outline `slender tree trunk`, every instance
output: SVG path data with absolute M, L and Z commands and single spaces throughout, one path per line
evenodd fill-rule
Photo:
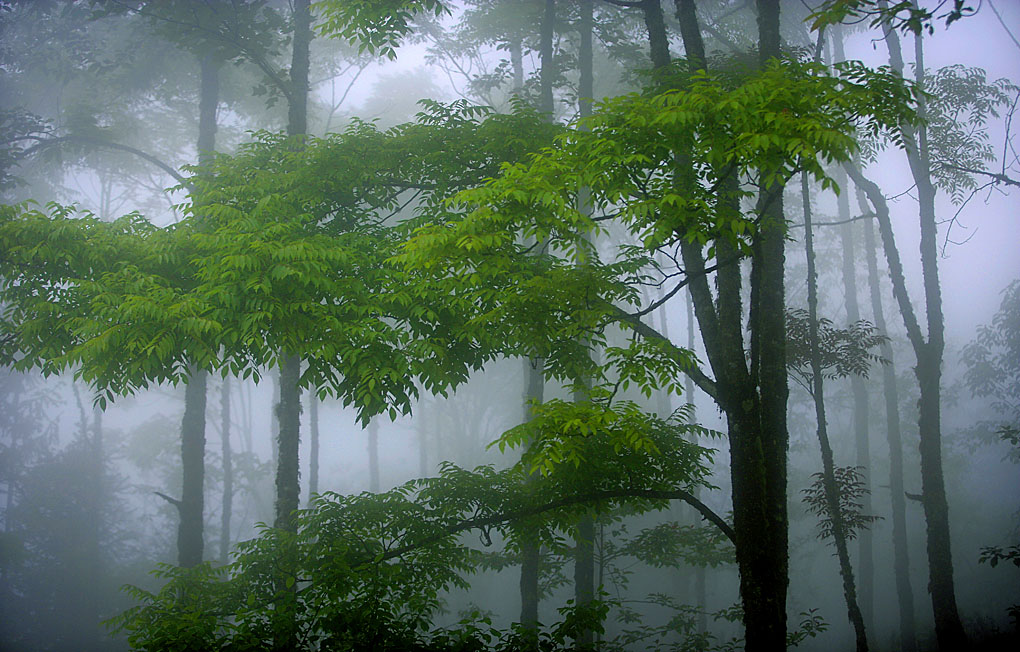
M 511 60 L 512 76 L 512 94 L 517 95 L 522 94 L 524 83 L 523 56 L 523 38 L 511 38 L 508 42 L 508 46 Z
M 541 61 L 540 82 L 539 110 L 547 115 L 550 121 L 553 119 L 554 110 L 553 89 L 553 79 L 555 72 L 553 64 L 553 45 L 556 15 L 555 0 L 545 0 L 543 17 L 540 32 L 540 57 Z
M 299 472 L 300 415 L 301 409 L 299 380 L 301 360 L 298 356 L 284 352 L 280 370 L 280 388 L 278 454 L 276 486 L 277 492 L 275 526 L 284 529 L 294 531 L 293 512 L 298 508 L 300 491 Z M 312 36 L 309 0 L 295 0 L 293 4 L 294 33 L 292 39 L 292 54 L 288 103 L 288 136 L 301 136 L 307 133 L 307 106 L 309 63 L 309 47 Z
M 706 566 L 698 565 L 695 569 L 695 598 L 698 609 L 697 620 L 697 633 L 704 634 L 707 630 L 707 599 Z M 686 292 L 687 325 L 687 349 L 693 351 L 695 346 L 695 320 L 693 298 L 690 292 Z M 685 392 L 687 402 L 694 406 L 695 402 L 695 386 L 692 378 L 688 375 L 685 379 Z M 695 498 L 701 500 L 701 487 L 697 486 L 695 490 Z M 692 408 L 691 415 L 691 423 L 697 423 L 696 411 Z
M 535 629 L 538 623 L 539 581 L 541 554 L 538 543 L 525 541 L 521 546 L 522 555 L 520 585 L 521 601 L 521 609 L 520 624 L 527 629 Z M 532 417 L 530 401 L 541 403 L 544 395 L 544 379 L 541 360 L 525 360 L 524 368 L 527 385 L 525 397 L 524 422 L 530 421 Z
M 855 580 L 849 557 L 846 526 L 840 507 L 840 489 L 836 481 L 833 451 L 828 437 L 824 396 L 824 383 L 818 331 L 817 299 L 817 278 L 813 240 L 809 187 L 806 174 L 802 173 L 802 193 L 804 205 L 805 233 L 805 243 L 807 259 L 807 272 L 811 382 L 817 422 L 817 434 L 820 446 L 823 466 L 823 485 L 828 515 L 832 525 L 833 542 L 836 548 L 846 604 L 850 621 L 855 631 L 856 646 L 857 652 L 866 652 L 868 648 L 865 625 L 857 600 Z
M 367 428 L 368 436 L 367 444 L 368 450 L 369 482 L 369 491 L 373 493 L 380 493 L 379 442 L 379 432 L 378 417 L 370 421 Z
M 867 514 L 873 513 L 872 502 L 869 418 L 870 412 L 868 391 L 863 377 L 855 375 L 850 379 L 854 405 L 853 420 L 858 466 L 864 468 L 864 494 L 862 498 L 862 511 Z M 850 220 L 849 192 L 844 190 L 838 197 L 838 219 L 844 223 L 841 235 L 843 262 L 843 277 L 848 325 L 861 320 L 856 281 L 854 227 Z M 874 550 L 873 533 L 869 528 L 859 532 L 859 567 L 861 611 L 867 623 L 874 623 Z M 836 60 L 845 61 L 842 30 L 832 40 Z M 836 180 L 840 188 L 848 189 L 846 173 L 841 168 L 836 171 Z
M 314 392 L 309 392 L 309 414 L 310 440 L 309 467 L 309 478 L 308 499 L 309 505 L 314 496 L 319 493 L 319 466 L 320 442 L 319 419 L 319 407 L 320 401 Z
M 590 513 L 583 516 L 578 524 L 575 535 L 574 579 L 575 583 L 575 605 L 580 608 L 588 607 L 594 599 L 595 593 L 595 515 Z M 581 0 L 579 4 L 580 16 L 579 29 L 580 40 L 578 57 L 579 67 L 579 114 L 582 119 L 589 117 L 592 113 L 593 81 L 593 53 L 592 46 L 593 24 L 593 0 Z M 578 194 L 578 210 L 590 215 L 592 211 L 589 188 L 580 188 Z M 579 646 L 590 646 L 594 640 L 594 632 L 590 629 L 586 629 L 578 635 L 576 642 Z M 589 401 L 587 394 L 578 392 L 575 396 L 575 401 Z M 585 385 L 590 386 L 590 379 L 584 379 Z
M 91 485 L 88 496 L 88 507 L 91 519 L 86 536 L 86 561 L 87 567 L 84 571 L 84 587 L 82 605 L 82 642 L 87 650 L 99 651 L 102 636 L 100 630 L 100 606 L 103 601 L 100 597 L 104 582 L 104 566 L 101 552 L 103 535 L 104 455 L 103 411 L 96 405 L 93 409 L 90 449 Z
M 885 401 L 890 471 L 889 485 L 891 496 L 892 528 L 895 579 L 899 614 L 901 652 L 916 652 L 916 634 L 913 591 L 910 580 L 903 465 L 903 453 L 900 426 L 899 401 L 892 345 L 887 340 L 881 344 L 881 355 L 888 363 L 882 366 L 883 380 L 883 392 Z M 877 264 L 876 245 L 871 220 L 864 223 L 865 244 L 871 300 L 875 326 L 880 333 L 887 333 Z M 868 209 L 859 189 L 858 202 L 863 213 Z
M 705 262 L 701 248 L 681 238 L 681 250 L 709 362 L 716 377 L 714 398 L 726 414 L 730 449 L 735 538 L 747 651 L 772 651 L 786 648 L 786 596 L 788 581 L 786 466 L 787 447 L 786 406 L 788 392 L 785 363 L 785 223 L 780 185 L 763 189 L 759 203 L 760 227 L 752 245 L 751 302 L 751 360 L 748 368 L 743 345 L 739 267 L 723 264 L 717 272 L 718 306 L 714 301 L 704 274 Z M 705 68 L 707 63 L 693 0 L 676 0 L 676 8 L 687 57 L 694 69 Z M 779 0 L 757 0 L 761 61 L 779 56 Z M 659 2 L 644 2 L 645 22 L 649 29 L 653 65 L 658 68 L 670 63 Z M 718 261 L 728 258 L 724 239 L 716 241 Z
M 915 371 L 920 387 L 919 412 L 920 455 L 922 484 L 922 498 L 927 524 L 927 545 L 929 561 L 929 587 L 934 611 L 937 636 L 941 650 L 966 649 L 966 639 L 956 606 L 951 557 L 948 523 L 948 512 L 941 466 L 941 441 L 939 427 L 939 394 L 941 347 L 932 347 L 929 342 L 925 342 L 908 296 L 901 262 L 896 248 L 887 204 L 878 186 L 865 178 L 854 167 L 847 167 L 848 173 L 865 193 L 875 209 L 879 222 L 884 247 L 889 264 L 893 287 L 917 360 Z M 940 312 L 929 307 L 929 328 L 932 322 L 933 312 Z
M 856 465 L 864 470 L 864 493 L 862 497 L 862 511 L 866 514 L 873 514 L 871 494 L 870 469 L 869 396 L 864 380 L 861 376 L 855 375 L 850 378 L 853 398 L 853 421 L 856 450 Z M 839 220 L 845 222 L 841 228 L 841 239 L 843 263 L 842 272 L 848 325 L 861 320 L 857 292 L 855 260 L 854 224 L 848 221 L 850 217 L 849 196 L 844 192 L 838 197 L 838 210 Z M 873 622 L 873 594 L 874 572 L 873 537 L 870 528 L 857 532 L 859 556 L 859 594 L 861 613 L 866 623 Z M 841 188 L 846 188 L 846 176 L 844 172 L 837 181 Z M 837 171 L 838 178 L 842 171 Z
M 299 468 L 298 468 L 300 432 L 300 392 L 297 385 L 300 374 L 300 358 L 293 355 L 285 355 L 282 362 L 280 376 L 282 391 L 279 407 L 280 428 L 277 441 L 279 453 L 276 480 L 276 508 L 275 527 L 293 531 L 295 527 L 293 520 L 293 512 L 299 508 Z
M 178 506 L 180 519 L 178 533 L 178 564 L 183 567 L 191 567 L 201 563 L 203 556 L 204 523 L 203 519 L 204 499 L 205 414 L 206 402 L 207 372 L 191 365 L 185 392 L 185 411 L 182 423 L 182 494 Z M 198 148 L 200 162 L 206 161 L 215 148 L 216 112 L 219 85 L 218 76 L 220 62 L 210 55 L 201 58 L 201 70 Z
M 192 567 L 201 563 L 203 558 L 203 530 L 205 422 L 207 373 L 192 366 L 190 378 L 185 388 L 185 410 L 182 422 L 182 468 L 183 474 L 181 499 L 178 505 L 180 518 L 178 533 L 178 564 L 183 567 Z
M 418 410 L 419 417 L 416 421 L 418 434 L 419 470 L 419 477 L 424 478 L 429 476 L 428 451 L 427 445 L 428 425 L 429 420 L 426 416 L 428 411 L 422 405 Z
M 521 625 L 527 629 L 536 629 L 538 621 L 539 583 L 541 554 L 538 542 L 526 542 L 521 545 L 522 560 L 520 584 L 521 600 Z M 545 0 L 543 17 L 540 30 L 540 56 L 541 60 L 540 81 L 539 111 L 546 114 L 548 120 L 552 121 L 554 108 L 552 91 L 553 77 L 553 41 L 556 15 L 555 0 Z M 525 378 L 527 379 L 526 402 L 542 402 L 544 392 L 544 362 L 540 359 L 525 361 Z M 528 422 L 531 418 L 531 406 L 526 404 L 524 411 L 524 420 Z M 533 642 L 537 647 L 537 638 Z
M 925 512 L 929 574 L 929 585 L 939 648 L 944 651 L 966 649 L 967 641 L 957 607 L 952 560 L 948 508 L 942 464 L 940 399 L 941 369 L 944 350 L 944 323 L 937 257 L 937 226 L 935 210 L 935 189 L 931 176 L 926 127 L 922 124 L 915 132 L 907 131 L 904 140 L 908 161 L 917 189 L 920 225 L 920 249 L 927 327 L 927 342 L 917 327 L 911 338 L 917 361 L 915 372 L 920 386 L 919 419 L 922 503 Z M 897 32 L 887 28 L 885 36 L 890 51 L 890 66 L 902 76 L 904 67 Z M 919 33 L 915 38 L 915 59 L 916 81 L 923 87 L 925 73 L 923 55 L 922 37 Z M 925 103 L 922 97 L 918 102 L 918 115 L 925 118 Z M 902 294 L 908 305 L 909 301 L 904 286 Z M 901 313 L 908 307 L 901 305 Z
M 223 468 L 223 489 L 221 513 L 221 529 L 219 557 L 221 564 L 226 564 L 229 560 L 229 555 L 233 499 L 233 479 L 232 450 L 230 441 L 231 431 L 231 406 L 230 377 L 226 376 L 223 380 L 221 387 L 221 452 Z

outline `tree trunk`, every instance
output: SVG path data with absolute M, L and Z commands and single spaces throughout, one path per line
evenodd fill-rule
M 851 388 L 853 399 L 853 421 L 856 450 L 856 465 L 864 470 L 864 493 L 861 498 L 863 514 L 873 514 L 871 493 L 870 470 L 869 396 L 864 378 L 855 374 L 851 379 Z M 843 263 L 842 271 L 848 326 L 861 320 L 858 303 L 855 262 L 854 224 L 849 222 L 850 216 L 849 197 L 844 191 L 838 197 L 838 213 L 840 221 L 845 222 L 841 228 L 841 239 Z M 864 529 L 857 533 L 858 539 L 859 562 L 858 566 L 860 610 L 866 623 L 873 622 L 873 594 L 874 572 L 873 537 L 871 529 Z M 842 173 L 842 178 L 836 179 L 841 188 L 846 188 L 846 175 Z M 836 171 L 839 178 L 841 171 Z
M 920 387 L 919 420 L 922 503 L 925 512 L 930 589 L 937 637 L 940 649 L 946 651 L 966 648 L 967 642 L 956 603 L 947 500 L 942 466 L 940 408 L 941 367 L 944 350 L 944 321 L 937 258 L 937 226 L 935 210 L 935 188 L 932 182 L 926 128 L 923 124 L 916 131 L 906 130 L 904 143 L 910 169 L 917 188 L 920 226 L 920 250 L 928 336 L 926 342 L 918 326 L 913 333 L 908 329 L 917 362 L 915 371 Z M 887 28 L 885 36 L 889 49 L 891 67 L 902 76 L 904 67 L 897 32 Z M 915 58 L 916 80 L 923 88 L 925 71 L 923 57 L 922 35 L 918 33 L 915 37 Z M 925 118 L 925 103 L 922 97 L 917 103 L 920 118 Z M 901 294 L 909 305 L 905 285 Z M 908 309 L 901 304 L 901 313 Z
M 299 467 L 300 415 L 301 409 L 298 382 L 300 375 L 300 357 L 292 355 L 285 355 L 281 364 L 280 380 L 281 384 L 281 400 L 278 408 L 280 425 L 277 441 L 278 449 L 278 463 L 276 477 L 276 509 L 274 527 L 295 532 L 296 526 L 293 520 L 293 512 L 299 508 Z
M 309 392 L 309 409 L 310 413 L 309 418 L 310 440 L 309 467 L 309 476 L 308 499 L 309 505 L 314 496 L 319 493 L 319 465 L 320 443 L 319 418 L 319 407 L 320 401 L 314 392 Z
M 178 505 L 180 520 L 178 532 L 178 564 L 182 567 L 192 567 L 201 563 L 203 558 L 203 526 L 205 427 L 207 372 L 191 366 L 189 379 L 185 387 L 185 410 L 182 422 L 182 470 L 183 474 L 181 499 Z
M 698 565 L 695 570 L 695 598 L 698 609 L 697 620 L 697 633 L 704 634 L 707 630 L 707 599 L 706 566 Z M 692 295 L 689 291 L 686 295 L 687 325 L 687 348 L 693 352 L 695 345 L 695 324 L 694 307 Z M 695 402 L 695 386 L 692 378 L 688 375 L 685 380 L 685 388 L 686 400 L 693 406 Z M 695 498 L 701 500 L 701 487 L 697 486 L 695 490 Z M 691 423 L 696 423 L 696 411 L 692 409 L 691 414 Z
M 865 178 L 854 167 L 847 167 L 848 173 L 865 193 L 875 209 L 889 266 L 894 295 L 897 299 L 918 362 L 915 371 L 920 387 L 919 412 L 920 454 L 922 484 L 922 499 L 927 525 L 927 546 L 929 561 L 929 584 L 939 645 L 942 650 L 966 649 L 966 639 L 956 606 L 951 556 L 947 505 L 941 463 L 939 392 L 942 347 L 925 342 L 907 292 L 904 274 L 894 240 L 888 207 L 878 186 Z M 941 311 L 928 306 L 929 329 L 934 318 L 941 318 Z M 926 291 L 931 278 L 925 276 Z M 935 245 L 933 238 L 930 243 L 933 250 Z M 922 249 L 925 240 L 922 234 Z
M 840 507 L 840 491 L 835 475 L 834 457 L 827 431 L 821 353 L 819 343 L 817 305 L 817 283 L 808 179 L 802 172 L 802 193 L 804 205 L 805 237 L 807 264 L 808 307 L 810 360 L 812 393 L 816 412 L 817 434 L 820 446 L 823 468 L 823 485 L 828 515 L 831 522 L 833 542 L 836 548 L 843 588 L 849 619 L 854 629 L 857 652 L 867 652 L 868 646 L 864 621 L 857 600 L 856 586 L 848 551 L 846 527 Z
M 538 543 L 524 541 L 521 547 L 522 560 L 520 584 L 521 600 L 521 625 L 527 629 L 536 629 L 538 622 L 539 582 L 541 554 Z M 548 120 L 552 122 L 554 107 L 552 89 L 554 72 L 553 67 L 553 43 L 556 13 L 555 8 L 555 0 L 545 0 L 544 12 L 540 30 L 540 82 L 539 111 L 545 114 Z M 539 359 L 525 361 L 525 375 L 527 386 L 525 398 L 526 402 L 541 402 L 544 394 L 544 384 L 543 361 Z M 524 411 L 524 420 L 528 422 L 531 418 L 530 405 L 526 405 Z M 532 642 L 537 646 L 537 638 Z
M 554 68 L 553 63 L 553 44 L 556 14 L 555 0 L 545 0 L 543 17 L 540 32 L 540 57 L 541 61 L 540 78 L 539 111 L 548 115 L 548 120 L 552 121 L 554 112 L 553 87 Z
M 221 451 L 223 470 L 223 489 L 221 515 L 220 558 L 220 564 L 226 564 L 229 560 L 230 536 L 232 515 L 233 479 L 232 452 L 230 440 L 231 432 L 231 408 L 230 377 L 226 376 L 223 380 L 221 387 Z
M 575 535 L 574 579 L 575 583 L 575 604 L 579 609 L 590 606 L 595 596 L 595 556 L 594 551 L 595 539 L 595 515 L 590 513 L 583 516 L 578 524 Z M 590 117 L 592 112 L 593 82 L 593 51 L 592 47 L 593 25 L 593 0 L 581 0 L 579 7 L 580 12 L 579 31 L 580 40 L 578 57 L 579 69 L 579 114 L 582 119 Z M 589 216 L 592 211 L 589 188 L 583 187 L 578 191 L 578 210 Z M 590 646 L 594 640 L 594 633 L 589 627 L 578 635 L 576 642 L 579 646 Z M 589 401 L 587 393 L 577 392 L 574 401 Z M 582 380 L 586 386 L 590 387 L 590 377 Z
M 183 567 L 191 567 L 201 563 L 203 556 L 203 538 L 205 423 L 207 372 L 191 365 L 185 390 L 185 411 L 182 423 L 182 494 L 178 506 L 180 518 L 178 532 L 178 564 Z M 219 86 L 218 77 L 220 62 L 210 54 L 200 60 L 201 77 L 200 86 L 198 150 L 200 162 L 205 162 L 215 149 L 216 113 Z
M 512 94 L 517 95 L 522 94 L 524 83 L 523 58 L 523 38 L 511 38 L 508 42 L 508 46 L 511 60 L 512 76 Z
M 368 452 L 369 482 L 369 491 L 373 493 L 380 493 L 380 476 L 378 435 L 379 433 L 378 416 L 370 421 L 367 428 L 368 436 L 367 444 Z
M 527 629 L 536 629 L 538 622 L 539 580 L 541 555 L 538 542 L 523 541 L 521 547 L 522 554 L 520 583 L 521 603 L 520 624 Z M 544 392 L 544 379 L 541 360 L 525 360 L 524 369 L 527 385 L 525 397 L 524 422 L 530 421 L 532 417 L 530 401 L 542 403 Z M 534 642 L 537 647 L 537 638 Z
M 740 272 L 737 265 L 722 265 L 717 274 L 718 306 L 713 299 L 704 273 L 705 262 L 701 248 L 681 238 L 681 250 L 707 355 L 716 379 L 715 399 L 726 414 L 730 449 L 735 538 L 747 651 L 786 649 L 786 595 L 788 583 L 786 464 L 787 447 L 786 406 L 788 392 L 785 363 L 785 226 L 781 187 L 764 188 L 759 202 L 760 228 L 752 246 L 751 305 L 751 365 L 746 363 L 741 326 Z M 696 70 L 707 65 L 693 0 L 675 1 L 687 58 Z M 779 4 L 777 0 L 758 0 L 761 61 L 779 56 Z M 654 67 L 668 65 L 668 50 L 658 2 L 644 2 L 645 22 L 649 29 Z M 725 240 L 716 241 L 718 260 L 727 259 Z
M 300 492 L 299 477 L 300 414 L 301 410 L 299 383 L 301 359 L 284 351 L 280 369 L 280 387 L 278 452 L 276 486 L 277 492 L 275 527 L 293 531 L 297 528 L 293 520 L 293 512 L 298 509 Z M 288 103 L 288 136 L 301 136 L 307 133 L 307 106 L 309 63 L 309 47 L 312 36 L 309 0 L 295 0 L 293 4 L 293 21 L 292 54 Z
M 903 454 L 900 427 L 899 401 L 892 345 L 887 340 L 881 344 L 881 355 L 887 362 L 882 368 L 889 451 L 893 549 L 894 553 L 894 566 L 900 626 L 901 652 L 912 652 L 916 651 L 916 634 L 913 593 L 910 580 L 903 467 Z M 864 227 L 870 291 L 875 326 L 880 333 L 887 333 L 877 264 L 876 245 L 871 221 L 866 221 Z M 858 201 L 863 213 L 867 208 L 860 190 L 857 190 Z

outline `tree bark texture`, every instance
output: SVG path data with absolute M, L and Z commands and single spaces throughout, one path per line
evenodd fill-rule
M 551 121 L 554 113 L 553 86 L 553 79 L 555 72 L 553 62 L 554 55 L 553 45 L 556 15 L 555 0 L 545 0 L 543 17 L 540 30 L 540 53 L 541 64 L 539 80 L 540 84 L 539 111 L 548 115 Z
M 788 392 L 785 363 L 785 227 L 781 186 L 763 189 L 759 203 L 760 227 L 752 247 L 751 304 L 751 365 L 746 362 L 741 325 L 740 271 L 734 264 L 720 267 L 716 280 L 718 299 L 714 300 L 705 273 L 703 249 L 681 237 L 681 251 L 706 352 L 715 377 L 715 399 L 726 414 L 730 451 L 735 540 L 747 650 L 784 650 L 786 643 L 786 596 L 788 581 L 786 466 L 787 447 L 786 406 Z M 687 58 L 695 68 L 707 67 L 693 0 L 675 1 Z M 779 55 L 779 2 L 758 1 L 761 61 Z M 659 29 L 661 10 L 658 2 L 645 2 L 645 20 L 652 42 L 653 67 L 669 65 L 665 31 Z M 726 245 L 719 239 L 717 257 L 724 258 Z M 681 187 L 684 166 L 679 164 Z
M 300 375 L 300 357 L 292 355 L 285 355 L 281 364 L 280 380 L 281 384 L 281 398 L 279 406 L 278 461 L 276 477 L 276 509 L 274 527 L 294 531 L 296 527 L 293 520 L 293 513 L 299 508 L 299 465 L 300 418 L 301 408 L 298 382 Z
M 309 89 L 309 47 L 312 38 L 310 0 L 293 0 L 293 19 L 294 27 L 290 73 L 290 95 L 288 99 L 288 124 L 287 133 L 291 136 L 303 135 L 307 133 L 307 97 Z
M 294 532 L 296 526 L 293 520 L 293 512 L 298 509 L 300 492 L 299 475 L 300 416 L 301 410 L 299 381 L 301 360 L 298 356 L 283 352 L 280 370 L 280 400 L 278 409 L 279 429 L 277 441 L 278 454 L 276 484 L 277 494 L 274 526 Z M 309 0 L 295 0 L 293 4 L 293 21 L 292 54 L 290 72 L 290 94 L 288 98 L 288 136 L 299 136 L 307 133 L 307 106 L 309 63 L 309 47 L 312 36 L 310 4 Z
M 940 650 L 966 649 L 966 640 L 956 605 L 951 553 L 947 504 L 941 458 L 940 397 L 942 346 L 932 346 L 932 340 L 925 341 L 908 295 L 902 265 L 895 243 L 888 206 L 878 186 L 864 177 L 853 166 L 847 166 L 848 173 L 864 192 L 875 209 L 889 266 L 894 295 L 897 299 L 917 361 L 915 372 L 920 388 L 919 409 L 920 458 L 922 486 L 922 503 L 925 512 L 930 591 Z M 929 325 L 935 317 L 941 322 L 940 306 L 928 308 Z M 930 279 L 925 277 L 926 287 Z

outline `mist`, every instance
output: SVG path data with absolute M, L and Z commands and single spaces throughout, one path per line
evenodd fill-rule
M 479 0 L 398 2 L 144 1 L 0 2 L 0 650 L 876 650 L 1014 650 L 1020 641 L 1020 175 L 1015 122 L 1020 94 L 1020 6 L 1001 1 L 896 3 L 774 0 Z

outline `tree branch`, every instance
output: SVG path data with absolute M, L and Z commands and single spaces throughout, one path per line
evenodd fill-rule
M 471 518 L 443 527 L 440 531 L 428 536 L 417 542 L 403 545 L 387 551 L 383 554 L 361 564 L 376 563 L 396 558 L 422 547 L 430 545 L 450 536 L 473 529 L 490 527 L 574 505 L 618 498 L 636 498 L 678 500 L 686 502 L 696 509 L 704 519 L 717 526 L 724 535 L 735 545 L 735 533 L 732 527 L 720 516 L 689 492 L 681 489 L 669 490 L 639 489 L 620 489 L 594 492 L 565 497 L 533 507 L 488 516 Z
M 195 190 L 189 180 L 168 164 L 154 156 L 136 148 L 116 142 L 85 136 L 69 135 L 60 137 L 44 138 L 32 136 L 28 138 L 37 141 L 37 143 L 21 152 L 22 156 L 29 156 L 43 149 L 59 146 L 64 143 L 79 143 L 98 148 L 105 148 L 127 152 L 139 157 L 158 167 L 171 176 L 191 192 Z

